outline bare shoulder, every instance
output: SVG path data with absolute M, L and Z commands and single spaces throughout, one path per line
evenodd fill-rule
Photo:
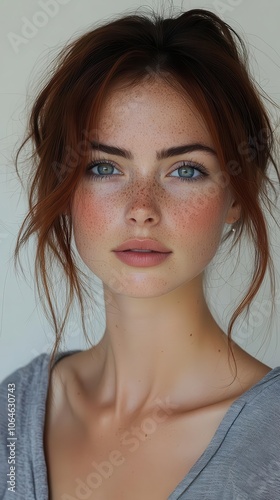
M 236 358 L 237 372 L 237 379 L 244 388 L 244 390 L 248 390 L 251 387 L 256 384 L 272 370 L 272 368 L 251 355 L 243 349 L 238 345 L 234 343 L 234 354 Z
M 66 399 L 66 387 L 69 377 L 71 377 L 71 371 L 68 358 L 76 355 L 75 353 L 71 356 L 67 356 L 60 359 L 51 370 L 46 405 L 45 432 L 53 422 L 55 418 L 61 414 L 62 408 L 64 408 Z
M 83 380 L 84 374 L 84 368 L 88 369 L 88 351 L 82 351 L 61 358 L 54 366 L 51 372 L 46 402 L 45 413 L 44 436 L 44 447 L 48 470 L 51 470 L 52 464 L 57 464 L 58 449 L 59 445 L 65 436 L 71 435 L 77 424 L 78 410 L 82 406 L 74 403 L 75 395 L 84 392 L 84 386 Z
M 81 393 L 85 388 L 85 382 L 88 378 L 88 371 L 91 375 L 90 379 L 94 386 L 95 374 L 98 374 L 98 368 L 100 365 L 99 358 L 95 353 L 93 349 L 91 349 L 62 357 L 55 365 L 52 369 L 49 384 L 46 409 L 46 421 L 48 418 L 52 420 L 62 415 L 71 402 L 74 394 Z

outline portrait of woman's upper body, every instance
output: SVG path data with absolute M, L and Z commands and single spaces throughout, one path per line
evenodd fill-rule
M 261 286 L 267 270 L 273 271 L 263 204 L 270 204 L 268 165 L 272 166 L 280 181 L 279 170 L 274 156 L 275 138 L 270 118 L 246 67 L 243 43 L 235 31 L 211 11 L 194 9 L 166 19 L 154 13 L 121 16 L 80 36 L 61 52 L 55 68 L 33 104 L 26 141 L 33 144 L 29 192 L 30 209 L 19 233 L 15 255 L 33 234 L 37 236 L 36 279 L 48 305 L 57 338 L 51 355 L 42 354 L 9 376 L 1 385 L 1 462 L 6 464 L 1 473 L 0 499 L 17 498 L 47 500 L 163 500 L 280 499 L 280 430 L 279 421 L 280 367 L 272 368 L 254 357 L 230 338 L 235 319 L 249 306 Z M 206 268 L 225 241 L 233 247 L 246 237 L 251 241 L 255 256 L 252 280 L 231 320 L 228 331 L 223 331 L 213 316 L 205 297 L 204 282 Z M 85 351 L 59 351 L 64 325 L 73 297 L 78 297 L 82 320 L 87 289 L 80 262 L 103 283 L 106 325 L 102 340 Z M 60 321 L 50 283 L 57 263 L 68 280 L 68 302 Z M 7 392 L 17 386 L 17 438 L 13 440 L 13 403 L 7 416 Z

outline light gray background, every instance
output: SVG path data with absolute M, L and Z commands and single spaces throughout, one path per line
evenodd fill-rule
M 102 0 L 24 0 L 1 0 L 0 7 L 1 41 L 0 45 L 1 77 L 1 111 L 0 115 L 1 131 L 0 156 L 1 165 L 0 176 L 0 368 L 0 380 L 7 374 L 26 363 L 41 352 L 50 352 L 53 340 L 52 328 L 45 318 L 34 293 L 33 278 L 30 274 L 27 284 L 21 276 L 15 276 L 12 258 L 17 232 L 26 213 L 27 205 L 26 197 L 15 174 L 12 155 L 22 139 L 26 122 L 26 112 L 27 96 L 31 101 L 36 89 L 35 84 L 50 58 L 52 58 L 69 38 L 85 32 L 98 20 L 108 19 L 115 14 L 140 7 L 144 3 L 134 0 Z M 242 35 L 249 46 L 251 67 L 257 81 L 273 100 L 280 104 L 280 38 L 279 34 L 280 2 L 276 0 L 249 0 L 175 1 L 173 5 L 187 10 L 193 8 L 207 8 L 217 13 Z M 239 320 L 234 330 L 233 338 L 246 350 L 273 368 L 280 364 L 280 346 L 278 341 L 279 329 L 280 293 L 277 289 L 275 314 L 272 324 L 268 324 L 271 303 L 269 288 L 265 285 L 252 305 L 250 314 L 246 321 Z M 241 261 L 232 275 L 234 257 L 225 259 L 225 254 L 219 253 L 212 265 L 207 292 L 213 312 L 224 329 L 244 287 L 243 280 L 246 274 L 250 253 L 244 246 Z M 68 325 L 67 341 L 62 348 L 86 348 L 75 311 Z M 103 302 L 99 299 L 99 309 L 93 320 L 93 328 L 95 332 L 95 342 L 100 339 L 104 330 Z M 271 232 L 274 259 L 279 276 L 279 254 L 280 232 L 271 221 Z M 156 7 L 168 6 L 170 2 L 147 0 L 144 5 Z M 42 5 L 56 4 L 56 14 L 48 15 Z M 10 41 L 14 35 L 25 36 L 17 47 Z M 28 275 L 28 261 L 26 256 L 23 260 Z M 97 281 L 100 299 L 102 290 L 101 284 Z M 32 250 L 29 259 L 32 267 Z

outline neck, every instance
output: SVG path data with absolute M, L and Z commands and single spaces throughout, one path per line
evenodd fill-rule
M 108 289 L 104 287 L 104 295 L 106 310 L 106 330 L 102 339 L 98 346 L 104 352 L 101 378 L 99 382 L 98 396 L 104 404 L 112 406 L 116 418 L 154 407 L 156 401 L 168 402 L 172 405 L 179 406 L 187 391 L 194 392 L 194 377 L 197 378 L 201 372 L 209 373 L 217 368 L 217 363 L 226 357 L 227 349 L 226 336 L 215 321 L 205 301 L 202 283 L 202 277 L 198 276 L 193 281 L 162 296 L 143 298 L 135 298 L 117 294 L 112 295 Z

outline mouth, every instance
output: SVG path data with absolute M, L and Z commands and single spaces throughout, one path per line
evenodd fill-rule
M 159 254 L 166 253 L 170 253 L 170 250 L 165 245 L 158 241 L 153 239 L 147 238 L 142 239 L 136 238 L 126 241 L 113 250 L 115 252 L 123 252 L 146 253 L 161 253 Z
M 128 250 L 123 250 L 123 252 L 131 252 L 148 253 L 170 253 L 168 252 L 160 252 L 152 250 L 136 249 L 126 249 Z
M 164 252 L 152 250 L 142 249 L 127 249 L 123 250 L 115 251 L 114 252 L 117 258 L 129 266 L 136 267 L 143 267 L 141 268 L 147 267 L 156 266 L 162 263 L 167 259 L 168 259 L 172 252 Z

